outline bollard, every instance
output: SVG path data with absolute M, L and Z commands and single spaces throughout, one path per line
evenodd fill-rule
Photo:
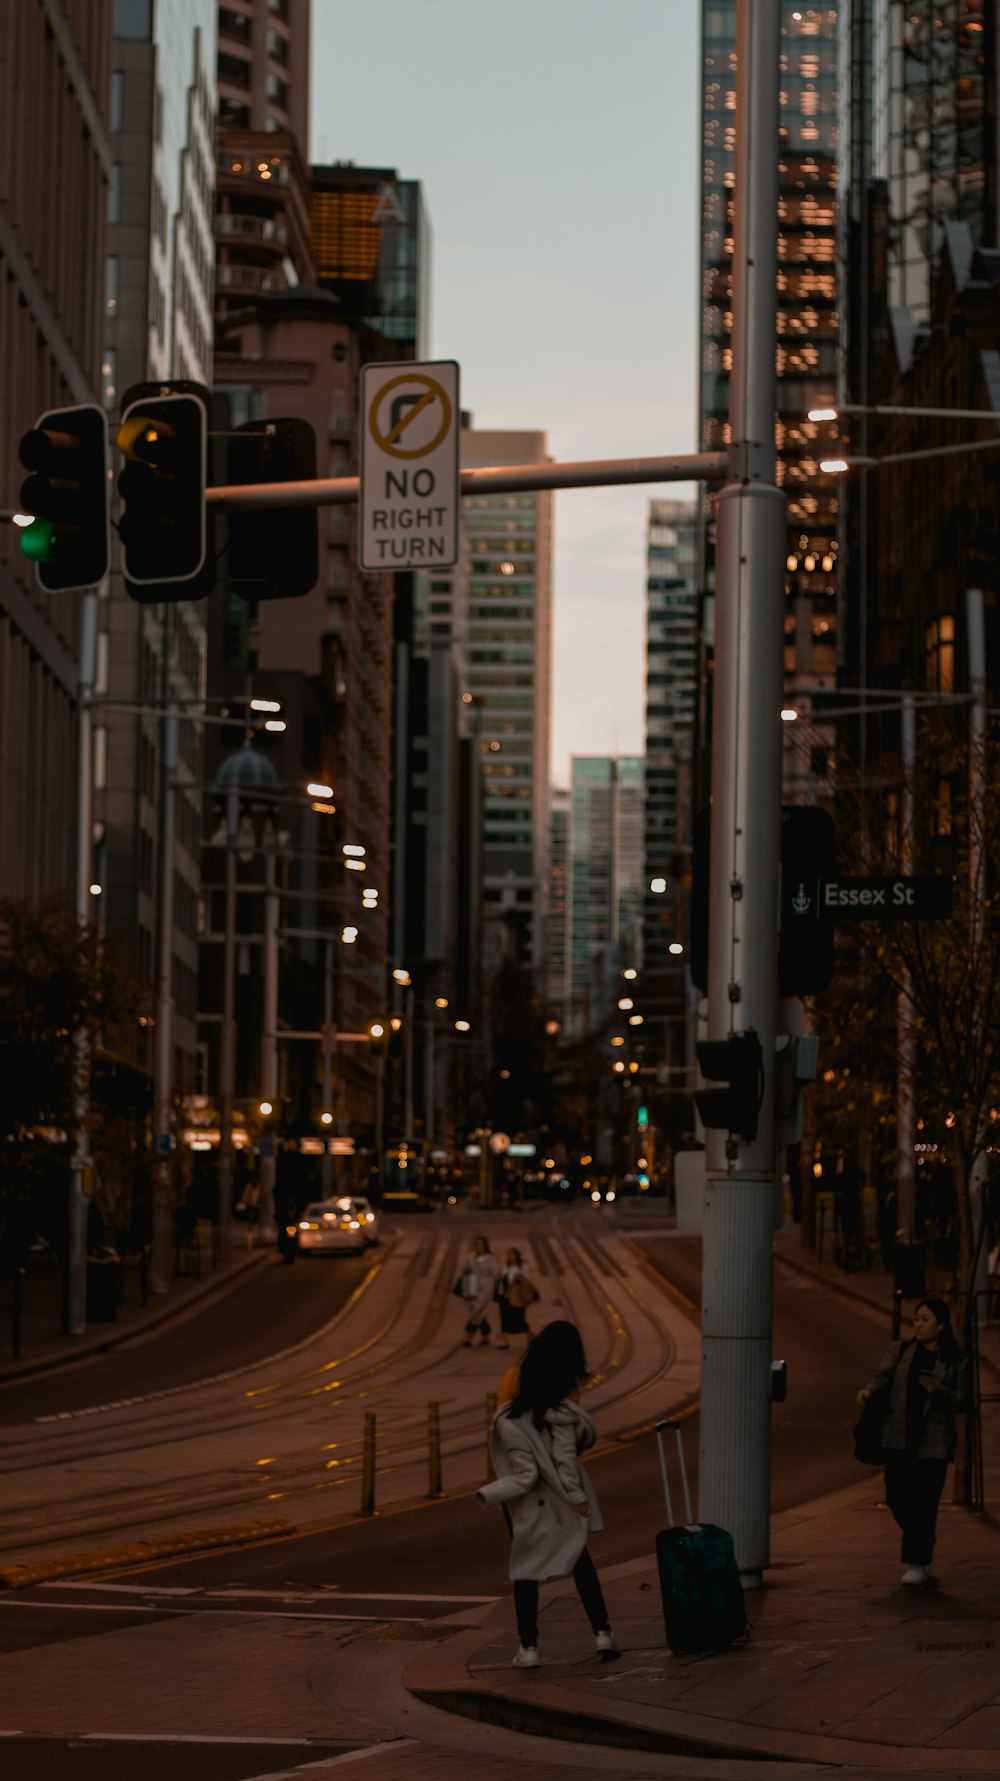
M 442 1480 L 440 1423 L 439 1418 L 439 1401 L 428 1401 L 428 1497 L 434 1499 L 443 1497 Z
M 901 1323 L 903 1294 L 900 1289 L 896 1289 L 893 1294 L 893 1307 L 892 1330 L 893 1340 L 899 1341 L 901 1333 Z
M 365 1411 L 364 1422 L 360 1515 L 372 1515 L 375 1511 L 375 1461 L 376 1439 L 376 1417 L 374 1411 Z
M 496 1475 L 492 1460 L 492 1456 L 490 1436 L 497 1409 L 497 1393 L 493 1391 L 486 1394 L 486 1439 L 487 1461 L 487 1476 L 490 1481 L 494 1480 Z

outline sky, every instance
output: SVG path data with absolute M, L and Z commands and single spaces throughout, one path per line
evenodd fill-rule
M 431 357 L 459 360 L 462 402 L 480 428 L 541 428 L 557 461 L 697 450 L 698 0 L 340 0 L 313 0 L 311 159 L 390 167 L 422 182 L 431 228 Z M 565 491 L 556 496 L 552 778 L 568 785 L 570 755 L 643 752 L 645 523 L 650 497 L 689 497 L 689 485 Z

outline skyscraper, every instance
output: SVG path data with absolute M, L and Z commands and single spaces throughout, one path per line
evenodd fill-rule
M 667 946 L 678 937 L 681 919 L 678 850 L 689 844 L 693 811 L 692 771 L 697 704 L 698 639 L 698 524 L 696 503 L 656 499 L 650 503 L 647 542 L 645 816 L 645 908 L 643 962 L 647 981 L 672 963 Z M 651 883 L 663 880 L 667 889 L 650 890 Z
M 66 6 L 6 6 L 0 12 L 0 331 L 4 368 L 0 384 L 0 471 L 8 499 L 15 499 L 24 474 L 18 459 L 19 438 L 45 408 L 100 400 L 104 330 L 106 218 L 114 178 L 108 114 L 113 12 L 111 0 L 98 0 L 73 14 L 77 30 L 71 31 Z M 75 762 L 75 705 L 78 689 L 79 597 L 41 593 L 12 528 L 0 527 L 0 816 L 5 843 L 0 853 L 0 896 L 36 899 L 73 895 Z
M 567 900 L 568 908 L 567 972 L 570 1035 L 575 1037 L 597 1028 L 613 1010 L 622 967 L 641 965 L 644 864 L 644 763 L 641 757 L 573 756 L 571 762 Z
M 150 7 L 116 8 L 111 78 L 113 171 L 106 268 L 104 402 L 114 420 L 131 385 L 183 377 L 208 386 L 212 382 L 214 252 L 215 0 L 160 0 Z M 117 569 L 101 604 L 97 693 L 143 711 L 96 710 L 94 759 L 95 813 L 101 835 L 95 872 L 104 886 L 102 911 L 107 927 L 123 941 L 146 976 L 153 976 L 158 927 L 162 843 L 171 849 L 174 877 L 174 1027 L 177 1087 L 191 1089 L 195 1068 L 201 811 L 201 729 L 191 720 L 179 724 L 177 764 L 168 770 L 180 781 L 174 837 L 159 832 L 163 804 L 162 705 L 169 696 L 184 701 L 188 713 L 205 693 L 205 607 L 196 602 L 144 606 L 130 598 Z
M 787 550 L 786 670 L 796 681 L 819 686 L 834 684 L 836 669 L 836 588 L 834 570 L 838 544 L 837 478 L 819 473 L 821 425 L 807 420 L 808 410 L 829 393 L 836 369 L 838 343 L 836 154 L 837 150 L 837 9 L 832 5 L 803 6 L 782 0 L 777 337 L 776 345 L 778 482 L 787 495 Z M 704 0 L 702 11 L 703 95 L 701 445 L 708 451 L 728 445 L 735 164 L 735 0 Z M 706 525 L 706 567 L 709 589 L 714 584 L 713 527 Z
M 401 179 L 395 169 L 362 167 L 343 162 L 312 168 L 311 237 L 318 281 L 336 295 L 344 313 L 369 326 L 385 341 L 396 345 L 397 358 L 425 358 L 429 323 L 430 229 L 419 180 Z
M 468 686 L 479 721 L 484 777 L 484 891 L 486 916 L 515 923 L 524 962 L 540 971 L 545 959 L 545 900 L 548 882 L 552 592 L 552 498 L 548 493 L 472 495 L 462 502 L 468 546 Z M 548 457 L 546 436 L 542 432 L 481 430 L 465 427 L 461 435 L 462 466 L 543 463 Z

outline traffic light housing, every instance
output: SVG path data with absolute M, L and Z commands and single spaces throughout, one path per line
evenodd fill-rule
M 20 441 L 21 464 L 32 473 L 22 484 L 20 499 L 24 511 L 33 516 L 31 524 L 20 530 L 21 553 L 34 563 L 36 580 L 48 592 L 78 590 L 96 585 L 108 574 L 110 546 L 106 416 L 98 405 L 86 404 L 45 412 Z
M 311 508 L 232 509 L 228 514 L 229 578 L 234 592 L 248 602 L 299 597 L 312 591 L 319 577 L 317 509 Z M 308 423 L 295 417 L 245 423 L 229 438 L 228 481 L 232 484 L 314 481 L 317 465 L 315 433 Z
M 779 995 L 802 996 L 817 993 L 829 986 L 835 972 L 834 923 L 823 902 L 823 882 L 835 874 L 836 830 L 830 813 L 816 806 L 786 805 L 782 809 L 780 930 L 778 957 Z M 708 918 L 710 858 L 710 811 L 706 808 L 694 818 L 692 841 L 692 877 L 690 925 L 692 982 L 705 993 L 708 986 Z
M 759 1111 L 763 1101 L 764 1081 L 763 1053 L 759 1037 L 753 1030 L 730 1035 L 724 1039 L 697 1041 L 696 1050 L 700 1072 L 708 1083 L 724 1083 L 726 1087 L 710 1087 L 696 1091 L 694 1097 L 701 1120 L 706 1129 L 722 1129 L 751 1140 L 757 1136 Z
M 825 908 L 823 885 L 835 875 L 836 829 L 830 813 L 816 806 L 785 806 L 782 810 L 780 932 L 778 958 L 779 995 L 802 996 L 818 993 L 828 987 L 835 973 L 835 939 L 833 914 Z
M 123 548 L 123 567 L 129 594 L 144 604 L 198 598 L 209 592 L 216 578 L 205 504 L 208 425 L 206 398 L 198 385 L 174 383 L 140 387 L 127 393 L 116 441 L 126 461 L 117 483 L 125 506 L 118 525 Z

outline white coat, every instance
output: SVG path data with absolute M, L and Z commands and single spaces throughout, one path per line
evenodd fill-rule
M 494 1290 L 500 1267 L 496 1257 L 489 1252 L 471 1256 L 464 1271 L 476 1275 L 477 1291 L 475 1296 L 465 1301 L 466 1321 L 471 1324 L 478 1324 L 484 1319 L 493 1300 Z
M 586 1411 L 568 1399 L 547 1413 L 543 1430 L 537 1430 L 530 1412 L 517 1419 L 510 1417 L 510 1405 L 501 1408 L 491 1430 L 491 1452 L 497 1479 L 476 1493 L 483 1507 L 506 1503 L 511 1514 L 512 1536 L 509 1576 L 514 1580 L 543 1580 L 570 1575 L 586 1544 L 589 1533 L 603 1527 L 596 1495 L 578 1456 L 596 1441 L 595 1425 Z M 592 1508 L 589 1516 L 581 1515 L 573 1505 L 586 1498 Z

